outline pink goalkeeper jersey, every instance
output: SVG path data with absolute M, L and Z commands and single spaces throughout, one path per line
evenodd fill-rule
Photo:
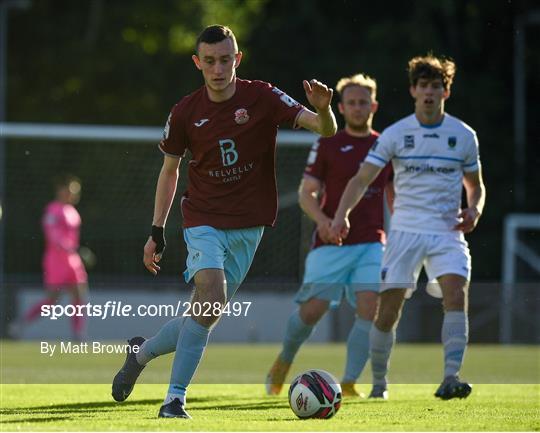
M 44 280 L 46 285 L 62 286 L 79 284 L 87 282 L 87 275 L 81 259 L 77 251 L 79 247 L 79 236 L 81 221 L 80 216 L 74 206 L 56 201 L 52 201 L 46 208 L 43 216 L 42 223 L 45 239 L 45 252 L 43 258 L 43 264 Z

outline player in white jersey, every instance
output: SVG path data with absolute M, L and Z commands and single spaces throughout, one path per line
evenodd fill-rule
M 476 134 L 469 126 L 444 112 L 444 104 L 449 95 L 455 72 L 454 62 L 429 55 L 409 60 L 410 92 L 415 101 L 415 112 L 386 129 L 375 143 L 358 172 L 349 182 L 344 192 L 332 224 L 333 238 L 346 237 L 349 229 L 348 215 L 364 194 L 368 186 L 389 161 L 393 163 L 395 196 L 394 211 L 381 270 L 382 285 L 377 315 L 370 333 L 370 351 L 373 375 L 373 386 L 371 397 L 387 399 L 387 374 L 389 357 L 395 340 L 395 331 L 405 299 L 415 290 L 420 271 L 423 265 L 429 277 L 428 294 L 443 298 L 444 316 L 442 328 L 442 340 L 444 347 L 444 380 L 434 395 L 442 399 L 465 398 L 470 394 L 472 387 L 458 378 L 468 339 L 467 296 L 470 277 L 470 254 L 464 235 L 476 227 L 484 206 L 485 190 L 482 179 Z M 461 209 L 462 184 L 467 192 L 467 208 Z

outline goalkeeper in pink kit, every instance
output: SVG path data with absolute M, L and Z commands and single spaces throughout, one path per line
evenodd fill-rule
M 55 199 L 46 206 L 42 220 L 45 244 L 45 249 L 42 262 L 44 284 L 46 292 L 46 296 L 30 308 L 24 315 L 21 321 L 13 323 L 10 329 L 10 333 L 13 337 L 17 337 L 25 327 L 39 317 L 43 306 L 55 304 L 63 291 L 71 292 L 73 305 L 85 304 L 87 295 L 87 274 L 82 259 L 78 252 L 81 221 L 81 217 L 74 206 L 80 201 L 81 185 L 79 178 L 70 175 L 60 177 L 55 181 L 56 193 Z M 71 319 L 72 332 L 74 340 L 83 340 L 85 336 L 85 316 L 74 315 Z

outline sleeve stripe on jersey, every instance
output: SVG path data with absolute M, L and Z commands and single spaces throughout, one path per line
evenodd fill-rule
M 384 163 L 385 164 L 389 163 L 384 159 L 370 152 L 366 158 L 367 159 L 369 157 L 376 159 Z
M 306 109 L 304 108 L 303 108 L 299 110 L 295 117 L 293 124 L 293 129 L 299 129 L 302 127 L 297 123 L 298 121 L 298 119 L 303 111 Z
M 467 164 L 463 164 L 463 167 L 471 167 L 477 165 L 477 161 L 474 161 L 474 162 Z
M 465 161 L 462 159 L 455 158 L 449 157 L 429 156 L 396 156 L 393 158 L 406 160 L 407 159 L 431 159 L 444 160 L 455 161 L 463 163 Z

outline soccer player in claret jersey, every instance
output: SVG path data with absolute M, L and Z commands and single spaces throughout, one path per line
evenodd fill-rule
M 382 265 L 380 304 L 370 335 L 370 349 L 373 377 L 372 397 L 387 398 L 387 373 L 390 354 L 395 340 L 395 329 L 405 300 L 415 288 L 420 270 L 424 266 L 430 281 L 427 288 L 429 294 L 443 299 L 444 317 L 442 327 L 442 341 L 444 348 L 444 380 L 434 395 L 442 399 L 465 398 L 470 394 L 472 387 L 458 378 L 468 339 L 467 295 L 471 268 L 470 254 L 464 235 L 476 227 L 484 206 L 485 190 L 482 179 L 476 133 L 466 124 L 445 112 L 444 108 L 455 73 L 455 64 L 450 60 L 429 55 L 409 60 L 410 92 L 415 101 L 415 112 L 387 128 L 377 140 L 358 172 L 349 182 L 342 197 L 331 228 L 333 238 L 346 237 L 349 230 L 348 214 L 389 160 L 393 163 L 395 194 L 394 212 Z M 461 209 L 462 184 L 466 189 L 467 207 Z
M 23 329 L 39 318 L 43 306 L 56 304 L 63 291 L 71 293 L 73 305 L 84 305 L 87 301 L 87 272 L 78 251 L 81 221 L 81 217 L 75 207 L 79 202 L 81 194 L 81 182 L 77 177 L 70 175 L 60 175 L 54 179 L 55 191 L 55 199 L 46 206 L 42 219 L 42 224 L 45 241 L 45 249 L 42 262 L 44 284 L 46 292 L 46 296 L 28 309 L 21 320 L 12 323 L 9 328 L 10 337 L 18 338 Z M 71 319 L 72 336 L 75 341 L 83 341 L 85 337 L 85 317 L 81 315 L 74 315 Z
M 194 281 L 195 288 L 191 303 L 225 305 L 232 297 L 248 271 L 265 227 L 274 225 L 277 212 L 277 197 L 275 173 L 275 152 L 277 128 L 282 124 L 306 128 L 327 137 L 336 133 L 336 121 L 330 106 L 333 91 L 317 80 L 303 81 L 307 99 L 317 112 L 310 111 L 280 90 L 265 82 L 243 80 L 236 77 L 236 69 L 242 60 L 233 31 L 219 24 L 205 28 L 198 38 L 193 61 L 204 77 L 205 85 L 174 106 L 167 122 L 160 148 L 164 155 L 164 161 L 157 185 L 152 231 L 144 249 L 144 264 L 151 273 L 157 274 L 165 243 L 163 231 L 176 190 L 179 164 L 186 150 L 190 151 L 188 186 L 181 203 L 185 241 L 188 249 L 187 268 L 184 274 L 186 282 Z M 158 416 L 167 417 L 190 418 L 185 409 L 186 391 L 200 361 L 211 330 L 221 315 L 213 307 L 209 316 L 194 315 L 199 309 L 192 308 L 192 317 L 178 318 L 168 321 L 153 338 L 134 337 L 129 342 L 131 346 L 141 346 L 137 354 L 128 354 L 125 364 L 114 379 L 112 393 L 115 400 L 122 401 L 128 397 L 140 372 L 149 361 L 157 356 L 175 351 L 169 390 Z
M 281 352 L 275 361 L 267 377 L 266 389 L 268 394 L 275 395 L 280 393 L 294 358 L 302 343 L 308 338 L 316 324 L 330 307 L 338 306 L 344 294 L 347 300 L 356 310 L 356 319 L 348 337 L 346 366 L 341 386 L 344 396 L 360 396 L 353 387 L 368 359 L 369 333 L 375 313 L 384 238 L 383 219 L 383 199 L 385 187 L 391 202 L 393 195 L 391 181 L 391 165 L 387 166 L 373 183 L 365 196 L 351 214 L 351 231 L 342 246 L 334 245 L 330 239 L 330 225 L 342 193 L 350 178 L 354 176 L 379 134 L 371 129 L 373 116 L 378 107 L 376 99 L 376 83 L 372 78 L 360 74 L 341 79 L 336 86 L 340 99 L 338 107 L 345 120 L 345 128 L 332 137 L 319 139 L 312 147 L 299 191 L 299 203 L 308 216 L 317 224 L 313 239 L 312 248 L 306 259 L 303 283 L 294 301 L 301 305 L 289 318 Z

